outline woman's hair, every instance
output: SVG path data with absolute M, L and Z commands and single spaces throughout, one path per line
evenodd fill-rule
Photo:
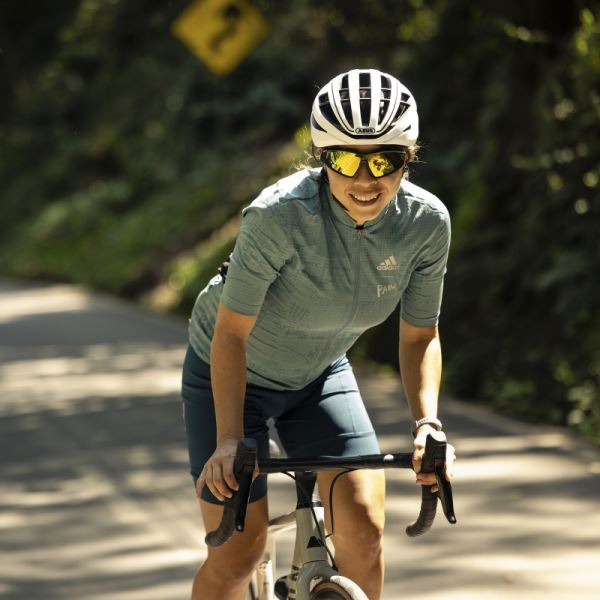
M 412 144 L 414 145 L 407 146 L 405 151 L 407 159 L 405 163 L 403 179 L 409 180 L 409 166 L 413 163 L 420 162 L 418 159 L 418 153 L 421 148 L 421 146 L 417 144 Z

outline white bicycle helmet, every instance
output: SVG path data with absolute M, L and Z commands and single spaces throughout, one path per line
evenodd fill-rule
M 313 144 L 317 147 L 369 144 L 410 146 L 416 143 L 419 131 L 416 103 L 411 93 L 402 83 L 392 76 L 375 69 L 355 69 L 335 77 L 318 92 L 313 103 L 311 118 L 311 133 Z

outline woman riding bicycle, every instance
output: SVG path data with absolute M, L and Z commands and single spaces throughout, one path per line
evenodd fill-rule
M 289 456 L 376 454 L 380 448 L 345 353 L 365 330 L 384 321 L 401 300 L 399 343 L 401 376 L 414 421 L 414 460 L 418 484 L 434 484 L 434 476 L 418 473 L 427 432 L 441 429 L 437 409 L 441 370 L 441 352 L 437 326 L 450 239 L 450 223 L 447 210 L 436 197 L 406 180 L 407 166 L 417 156 L 418 112 L 411 92 L 393 76 L 371 69 L 351 71 L 335 77 L 318 92 L 312 107 L 311 130 L 315 157 L 323 164 L 321 169 L 304 169 L 267 187 L 243 213 L 243 222 L 228 266 L 199 293 L 190 322 L 190 344 L 184 364 L 182 393 L 191 467 L 207 532 L 220 524 L 223 500 L 238 487 L 232 472 L 237 442 L 245 436 L 257 439 L 259 455 L 268 456 L 268 418 L 273 418 L 281 443 Z M 350 574 L 372 600 L 380 597 L 383 580 L 384 471 L 357 470 L 342 477 L 335 487 L 335 532 L 332 538 L 340 574 Z M 264 549 L 268 516 L 265 476 L 259 476 L 253 485 L 244 534 L 236 534 L 226 545 L 208 549 L 208 557 L 195 576 L 192 594 L 193 600 L 243 600 L 249 578 Z M 327 510 L 330 486 L 335 473 L 318 473 L 318 487 Z M 447 478 L 452 468 L 453 450 L 449 447 Z

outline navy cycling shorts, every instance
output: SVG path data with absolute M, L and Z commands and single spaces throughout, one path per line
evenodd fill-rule
M 248 384 L 244 408 L 244 435 L 256 439 L 259 457 L 269 457 L 269 437 L 267 419 L 272 418 L 283 448 L 289 457 L 299 457 L 320 455 L 347 456 L 380 453 L 374 430 L 365 408 L 350 364 L 345 356 L 329 366 L 321 376 L 300 390 L 278 391 Z M 214 406 L 210 378 L 210 367 L 189 347 L 184 361 L 182 381 L 182 395 L 191 474 L 196 484 L 204 465 L 216 448 L 216 428 Z M 261 499 L 267 492 L 266 475 L 260 475 L 253 484 L 250 501 Z M 201 498 L 213 504 L 221 504 L 205 486 Z

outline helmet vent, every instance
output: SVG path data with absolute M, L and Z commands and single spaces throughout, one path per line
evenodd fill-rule
M 361 96 L 360 105 L 361 125 L 365 126 L 369 125 L 371 105 L 371 101 L 370 98 L 362 98 Z
M 351 129 L 354 128 L 354 121 L 351 104 L 350 97 L 349 82 L 349 78 L 346 74 L 342 79 L 340 85 L 339 94 L 341 103 L 341 107 L 344 113 L 344 117 L 350 126 Z
M 406 101 L 401 101 L 392 121 L 392 125 L 396 123 L 402 116 L 405 113 L 409 106 L 409 103 L 405 102 Z
M 312 126 L 320 131 L 327 131 L 324 129 L 319 125 L 314 117 L 314 115 L 311 115 L 311 124 Z
M 327 93 L 319 95 L 319 106 L 322 114 L 325 119 L 339 131 L 343 132 L 344 130 L 340 125 L 336 116 L 330 104 L 329 99 Z
M 348 91 L 344 89 L 340 91 L 341 105 L 344 112 L 344 115 L 350 125 L 352 129 L 354 126 L 354 121 Z

